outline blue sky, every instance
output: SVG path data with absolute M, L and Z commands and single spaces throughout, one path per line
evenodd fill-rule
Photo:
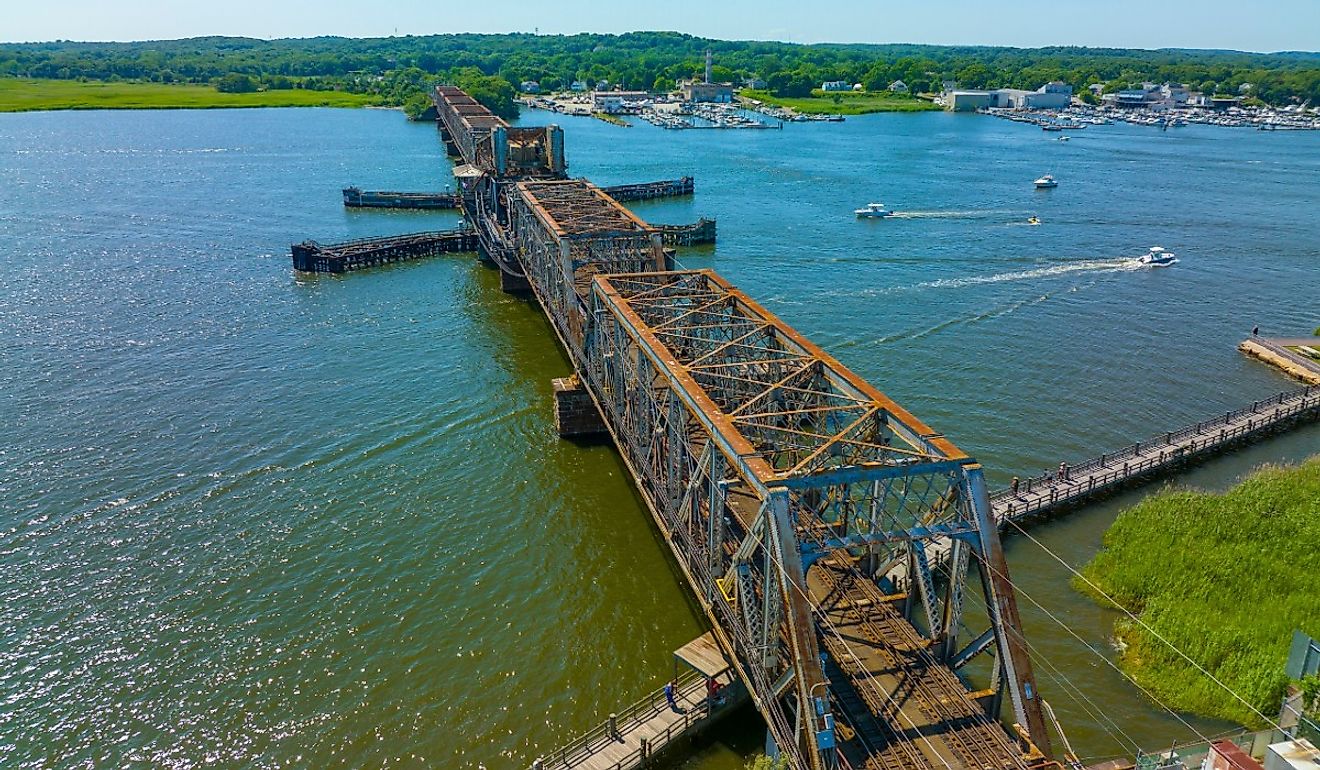
M 142 40 L 217 34 L 267 38 L 340 35 L 361 37 L 454 32 L 615 32 L 664 29 L 726 39 L 770 39 L 797 42 L 901 42 L 1035 46 L 1059 44 L 1150 48 L 1167 47 L 1224 48 L 1259 51 L 1320 49 L 1320 0 L 1110 0 L 1104 3 L 1068 0 L 909 0 L 905 2 L 804 0 L 632 0 L 478 0 L 468 3 L 452 0 L 216 0 L 4 0 L 0 20 L 0 40 Z

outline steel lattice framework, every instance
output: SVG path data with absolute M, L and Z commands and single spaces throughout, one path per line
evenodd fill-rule
M 837 763 L 830 694 L 839 684 L 825 679 L 821 645 L 869 697 L 866 708 L 891 724 L 891 741 L 907 752 L 903 767 L 924 767 L 893 698 L 853 653 L 831 617 L 883 603 L 884 612 L 864 614 L 860 622 L 894 654 L 933 661 L 910 686 L 932 693 L 925 703 L 947 731 L 965 765 L 1025 769 L 1029 758 L 1002 735 L 989 735 L 1000 699 L 1007 694 L 1022 730 L 1048 755 L 1049 748 L 1033 676 L 980 465 L 712 271 L 668 271 L 660 233 L 586 180 L 564 180 L 562 137 L 557 128 L 513 129 L 458 89 L 441 86 L 434 95 L 441 122 L 466 163 L 463 203 L 487 255 L 509 274 L 525 277 L 603 417 L 647 505 L 780 747 L 796 767 L 825 768 Z M 990 650 L 996 695 L 982 714 L 952 671 Z M 962 641 L 964 589 L 973 564 L 981 576 L 989 627 Z M 903 615 L 888 602 L 905 596 Z
M 840 549 L 866 549 L 880 581 L 895 564 L 911 569 L 927 634 L 951 665 L 993 646 L 1019 722 L 1034 736 L 1045 735 L 1034 702 L 1034 684 L 978 463 L 709 270 L 600 276 L 594 279 L 584 375 L 656 519 L 725 643 L 738 652 L 740 669 L 780 746 L 791 750 L 800 767 L 829 761 L 815 737 L 827 732 L 814 607 L 806 589 L 806 572 L 817 559 Z M 969 555 L 983 571 L 992 626 L 963 648 L 956 643 Z M 930 543 L 951 543 L 953 568 L 940 591 L 926 552 Z

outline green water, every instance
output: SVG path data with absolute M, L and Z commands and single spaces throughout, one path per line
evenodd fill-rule
M 344 277 L 295 277 L 287 244 L 452 226 L 454 214 L 343 211 L 339 186 L 432 190 L 453 183 L 433 129 L 378 110 L 257 110 L 0 115 L 0 685 L 0 767 L 516 767 L 657 685 L 671 669 L 671 651 L 704 629 L 611 448 L 558 441 L 550 423 L 550 379 L 570 370 L 538 310 L 499 291 L 497 276 L 468 257 L 437 258 Z M 1290 334 L 1320 325 L 1320 161 L 1320 136 L 1194 128 L 1164 133 L 1129 127 L 1091 128 L 1063 146 L 1015 124 L 966 115 L 879 115 L 771 132 L 666 132 L 562 117 L 572 171 L 604 184 L 696 175 L 696 197 L 636 207 L 658 223 L 718 217 L 719 247 L 681 254 L 684 264 L 715 268 L 986 463 L 995 482 L 1091 455 L 1271 394 L 1291 383 L 1232 349 L 1251 326 Z M 1070 699 L 1061 677 L 1041 669 L 1041 684 L 1083 756 L 1112 756 L 1132 742 L 1159 747 L 1193 732 L 1145 700 L 1103 663 L 1112 616 L 1070 592 L 1061 567 L 1021 537 L 1007 546 L 1020 587 L 1085 640 L 1083 645 L 1024 597 L 1021 601 L 1032 645 L 1107 714 L 1100 719 Z M 1320 451 L 1320 429 L 1312 427 L 1209 464 L 1179 482 L 1221 488 L 1255 465 Z M 1038 536 L 1069 563 L 1083 562 L 1126 496 L 1040 528 Z M 759 740 L 752 725 L 686 764 L 704 770 L 733 767 Z M 1125 260 L 1156 242 L 1180 254 L 1182 264 L 1165 271 L 1133 271 Z M 850 211 L 873 199 L 914 215 L 904 220 L 857 223 Z M 1037 194 L 1029 180 L 1049 170 L 1063 181 L 1059 190 Z

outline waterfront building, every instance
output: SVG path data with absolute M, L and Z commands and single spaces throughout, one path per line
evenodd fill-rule
M 763 90 L 768 87 L 765 80 L 757 76 L 752 76 L 744 79 L 743 84 L 745 88 L 755 90 Z
M 524 93 L 535 94 L 540 92 L 540 87 L 539 82 L 532 80 L 522 81 L 520 85 L 520 90 Z
M 621 95 L 616 92 L 600 91 L 593 91 L 591 95 L 592 101 L 592 107 L 594 111 L 609 114 L 617 114 L 624 111 L 624 101 Z
M 610 91 L 593 91 L 591 95 L 593 111 L 614 114 L 636 111 L 641 107 L 642 103 L 651 99 L 652 95 L 645 91 L 633 91 L 614 90 Z
M 692 80 L 684 80 L 679 82 L 684 101 L 697 102 L 731 103 L 733 99 L 733 83 L 710 83 Z
M 837 81 L 826 81 L 822 83 L 821 90 L 828 92 L 836 92 L 849 91 L 852 89 L 852 85 L 842 79 Z
M 585 81 L 581 80 L 574 80 L 569 89 L 574 92 L 583 92 L 587 91 L 587 85 Z
M 1065 83 L 1057 82 L 1045 85 L 1034 91 L 1004 88 L 992 90 L 957 90 L 945 94 L 944 102 L 947 110 L 955 111 L 971 111 L 988 108 L 1015 109 L 1065 109 L 1071 104 L 1072 87 Z
M 909 93 L 909 87 L 901 80 L 896 80 L 887 87 L 887 91 L 894 93 Z
M 945 94 L 944 101 L 946 109 L 956 112 L 963 111 L 973 111 L 996 106 L 996 97 L 991 91 L 977 90 L 954 90 Z

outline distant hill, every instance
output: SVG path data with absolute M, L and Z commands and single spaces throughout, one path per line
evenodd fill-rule
M 215 84 L 227 75 L 247 75 L 260 89 L 303 88 L 372 94 L 384 103 L 401 104 L 436 79 L 453 79 L 459 72 L 500 78 L 514 88 L 524 80 L 536 80 L 546 89 L 566 87 L 577 79 L 593 85 L 601 81 L 631 89 L 672 88 L 675 80 L 702 72 L 706 48 L 714 52 L 716 80 L 739 82 L 752 76 L 765 80 L 772 91 L 785 96 L 801 95 L 826 80 L 847 80 L 878 90 L 899 79 L 918 91 L 938 90 L 941 81 L 954 80 L 964 87 L 1034 88 L 1053 79 L 1066 81 L 1079 91 L 1094 83 L 1112 89 L 1143 81 L 1183 83 L 1194 89 L 1234 93 L 1246 83 L 1252 95 L 1272 104 L 1305 101 L 1320 105 L 1320 52 L 1259 53 L 1188 49 L 1145 50 L 1062 46 L 1030 49 L 983 46 L 943 46 L 908 44 L 800 44 L 706 39 L 673 32 L 638 32 L 618 35 L 463 34 L 380 38 L 327 37 L 267 40 L 231 36 L 119 43 L 57 41 L 0 45 L 0 76 Z

